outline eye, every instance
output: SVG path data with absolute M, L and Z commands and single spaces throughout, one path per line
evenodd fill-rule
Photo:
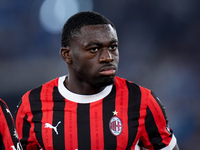
M 99 48 L 95 47 L 91 48 L 88 50 L 93 53 L 97 52 L 98 50 L 99 52 Z
M 118 45 L 112 45 L 109 47 L 110 48 L 108 49 L 113 51 L 117 49 Z

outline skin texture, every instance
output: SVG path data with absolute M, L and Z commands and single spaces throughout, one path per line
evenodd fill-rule
M 102 25 L 91 25 L 82 27 L 72 38 L 71 43 L 70 41 L 70 46 L 61 48 L 60 53 L 63 59 L 67 63 L 69 74 L 65 81 L 65 86 L 71 91 L 78 94 L 82 94 L 86 95 L 90 94 L 94 94 L 104 89 L 108 85 L 113 83 L 117 71 L 119 59 L 118 48 L 118 40 L 116 30 L 112 26 L 108 24 Z

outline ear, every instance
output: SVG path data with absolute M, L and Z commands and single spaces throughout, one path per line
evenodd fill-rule
M 68 47 L 61 47 L 60 51 L 60 55 L 64 61 L 68 64 L 71 64 L 72 62 L 71 53 L 71 49 Z

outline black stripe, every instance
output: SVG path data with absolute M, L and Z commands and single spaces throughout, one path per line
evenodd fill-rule
M 30 132 L 31 125 L 27 120 L 28 116 L 27 115 L 22 119 L 24 120 L 23 124 L 22 135 L 23 133 L 22 137 L 29 137 L 29 132 L 30 134 L 29 130 Z M 26 149 L 26 145 L 29 143 L 27 141 L 28 139 L 29 138 L 25 139 L 25 142 L 23 138 L 21 141 L 21 146 L 22 144 L 23 149 Z
M 77 109 L 77 122 L 78 138 L 78 149 L 81 150 L 90 150 L 91 148 L 90 130 L 90 113 L 89 108 L 90 110 L 90 105 L 88 104 L 78 104 Z
M 111 92 L 107 97 L 106 96 L 103 100 L 103 121 L 104 137 L 104 149 L 109 150 L 116 149 L 117 145 L 117 141 L 116 136 L 113 135 L 110 130 L 109 125 L 110 120 L 113 116 L 113 113 L 112 113 L 115 109 L 115 102 L 116 92 L 116 88 L 114 85 Z
M 128 121 L 128 136 L 129 134 L 128 140 L 127 149 L 130 149 L 134 141 L 138 131 L 139 121 L 140 113 L 141 97 L 141 92 L 139 86 L 133 83 L 126 82 L 127 84 L 128 89 L 129 93 L 128 110 Z
M 30 103 L 31 111 L 33 115 L 32 122 L 33 122 L 35 127 L 34 126 L 34 131 L 36 135 L 36 137 L 42 148 L 43 147 L 44 147 L 42 136 L 42 127 L 41 123 L 42 117 L 42 109 L 41 111 L 42 106 L 41 99 L 40 100 L 40 95 L 42 87 L 42 86 L 39 87 L 31 91 L 29 95 L 29 99 Z
M 162 140 L 162 139 L 159 132 L 157 127 L 152 113 L 149 108 L 148 106 L 147 109 L 147 115 L 145 119 L 145 127 L 149 137 L 149 140 L 153 146 L 155 150 L 158 150 L 166 146 L 165 144 L 161 142 Z
M 5 150 L 5 147 L 3 142 L 3 138 L 1 132 L 0 133 L 0 150 Z
M 58 135 L 57 133 L 56 135 L 56 133 L 52 128 L 53 145 L 54 149 L 65 149 L 64 130 L 64 115 L 65 101 L 64 97 L 63 97 L 59 94 L 58 89 L 57 87 L 54 87 L 53 92 L 53 99 L 54 103 L 53 110 L 53 121 L 52 125 L 54 126 L 58 125 L 57 128 Z

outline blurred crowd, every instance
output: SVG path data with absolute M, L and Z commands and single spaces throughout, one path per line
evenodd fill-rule
M 119 40 L 119 45 L 120 59 L 118 75 L 150 89 L 159 97 L 166 108 L 169 124 L 173 129 L 178 141 L 181 150 L 198 149 L 200 136 L 200 108 L 200 67 L 200 0 L 164 0 L 160 1 L 146 0 L 147 1 L 139 0 L 92 0 L 92 10 L 96 11 L 104 15 L 112 21 L 117 29 Z M 59 55 L 61 32 L 54 34 L 47 31 L 42 27 L 39 18 L 39 13 L 43 0 L 26 1 L 20 0 L 16 1 L 8 0 L 0 0 L 0 68 L 1 72 L 0 87 L 0 97 L 4 99 L 13 114 L 22 95 L 27 91 L 58 76 L 67 74 L 67 67 L 61 59 Z

